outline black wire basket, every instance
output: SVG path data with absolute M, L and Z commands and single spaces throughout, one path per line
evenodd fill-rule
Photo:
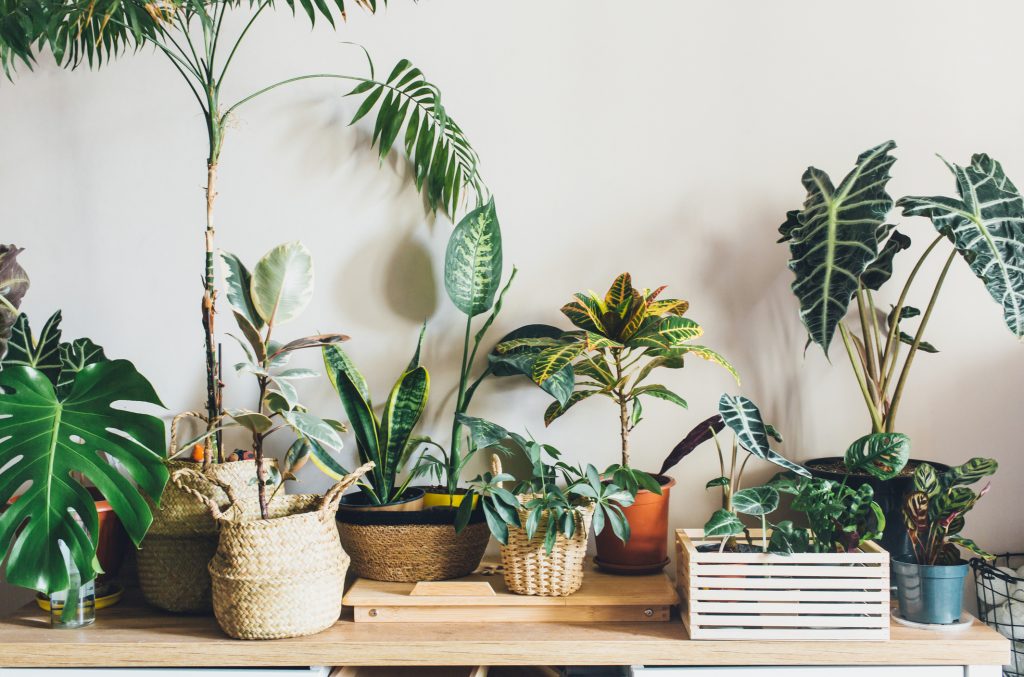
M 998 556 L 990 562 L 977 558 L 971 559 L 970 564 L 974 572 L 979 616 L 984 622 L 1012 641 L 1011 662 L 1004 667 L 1004 675 L 1011 677 L 1024 677 L 1024 576 L 1014 573 L 1014 568 L 1024 566 L 1024 553 L 1009 553 Z

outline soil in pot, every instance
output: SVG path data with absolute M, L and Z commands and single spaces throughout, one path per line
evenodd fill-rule
M 400 499 L 384 505 L 378 505 L 373 503 L 368 494 L 360 491 L 345 495 L 342 499 L 338 510 L 351 511 L 376 512 L 407 512 L 424 510 L 425 491 L 418 487 L 411 487 L 405 491 Z
M 947 465 L 930 461 L 910 460 L 899 476 L 891 480 L 883 481 L 862 473 L 848 473 L 841 457 L 824 457 L 808 461 L 804 465 L 815 477 L 840 482 L 846 478 L 847 485 L 855 489 L 866 483 L 871 485 L 874 491 L 874 499 L 879 505 L 886 517 L 886 525 L 880 545 L 894 556 L 911 553 L 911 548 L 902 519 L 901 513 L 904 496 L 912 490 L 913 474 L 919 464 L 926 462 L 940 472 L 948 469 Z
M 645 490 L 640 490 L 633 505 L 622 508 L 630 525 L 631 537 L 626 543 L 622 543 L 608 527 L 597 536 L 597 555 L 594 561 L 600 568 L 610 573 L 624 575 L 640 575 L 658 573 L 669 563 L 668 550 L 668 517 L 670 490 L 676 483 L 675 479 L 667 476 L 654 475 L 663 489 L 661 495 Z

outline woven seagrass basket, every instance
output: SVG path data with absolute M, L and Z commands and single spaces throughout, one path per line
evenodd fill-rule
M 268 519 L 240 513 L 231 507 L 222 511 L 215 500 L 191 489 L 185 489 L 203 502 L 220 525 L 220 535 L 215 556 L 209 563 L 214 614 L 221 629 L 230 636 L 239 639 L 275 639 L 315 634 L 332 626 L 339 619 L 349 558 L 341 546 L 334 517 L 342 493 L 374 465 L 368 463 L 345 477 L 323 496 L 309 495 L 284 496 L 270 505 Z M 194 474 L 195 470 L 179 470 L 173 477 L 176 483 Z M 231 496 L 231 488 L 223 484 L 222 488 Z
M 572 538 L 567 538 L 559 532 L 551 553 L 546 553 L 545 544 L 546 526 L 539 528 L 532 539 L 527 538 L 526 529 L 519 527 L 509 527 L 508 543 L 500 547 L 505 582 L 510 591 L 517 594 L 555 597 L 571 595 L 582 586 L 588 539 L 594 509 L 592 505 L 580 508 L 575 516 L 576 528 Z M 529 512 L 520 506 L 519 511 L 520 522 L 525 525 Z M 540 525 L 548 525 L 548 512 L 543 510 Z M 530 499 L 531 495 L 519 495 L 519 499 L 522 506 Z

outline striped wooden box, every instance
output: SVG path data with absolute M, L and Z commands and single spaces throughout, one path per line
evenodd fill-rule
M 677 583 L 682 602 L 681 615 L 691 639 L 840 640 L 889 640 L 890 586 L 889 554 L 875 543 L 869 541 L 856 553 L 799 554 L 787 556 L 758 553 L 699 552 L 696 547 L 706 544 L 720 545 L 721 537 L 705 538 L 701 529 L 676 530 L 677 557 Z M 761 538 L 761 530 L 750 530 L 755 542 Z

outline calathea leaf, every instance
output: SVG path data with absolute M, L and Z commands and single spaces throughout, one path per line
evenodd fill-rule
M 250 293 L 253 306 L 262 320 L 276 326 L 294 319 L 305 309 L 312 297 L 314 285 L 314 272 L 312 256 L 307 248 L 300 242 L 295 241 L 276 246 L 262 257 L 253 270 Z
M 992 298 L 1002 306 L 1005 323 L 1018 338 L 1024 337 L 1024 202 L 1019 191 L 1005 174 L 1000 164 L 985 154 L 975 154 L 967 167 L 946 163 L 956 178 L 959 198 L 943 197 L 903 197 L 897 203 L 905 216 L 916 215 L 928 217 L 938 231 L 951 240 L 977 277 L 983 281 Z
M 23 366 L 35 368 L 44 374 L 56 386 L 62 367 L 60 348 L 61 329 L 60 331 L 61 313 L 58 309 L 46 322 L 38 337 L 34 339 L 27 314 L 21 313 L 16 320 L 8 343 L 8 351 L 3 362 L 4 366 Z
M 787 220 L 780 229 L 791 253 L 789 267 L 795 274 L 792 289 L 800 303 L 800 316 L 812 340 L 827 353 L 839 322 L 846 314 L 863 273 L 878 256 L 878 233 L 893 202 L 886 190 L 890 168 L 895 160 L 889 153 L 896 146 L 891 140 L 861 154 L 854 168 L 836 188 L 826 173 L 814 167 L 808 168 L 802 179 L 807 195 L 802 210 L 787 213 Z
M 17 261 L 17 256 L 24 250 L 13 245 L 0 245 L 0 361 L 6 353 L 6 344 L 11 335 L 11 331 L 19 315 L 19 309 L 23 298 L 29 287 L 30 281 L 27 274 Z
M 868 266 L 860 276 L 861 284 L 867 289 L 876 291 L 891 278 L 893 271 L 893 261 L 896 254 L 911 247 L 911 238 L 895 230 L 893 226 L 885 225 L 880 231 L 879 243 L 889 233 L 888 240 L 882 245 L 878 255 Z
M 998 469 L 998 463 L 993 459 L 976 457 L 961 465 L 952 467 L 942 475 L 941 479 L 943 486 L 971 485 L 986 477 L 993 475 Z
M 706 537 L 729 536 L 744 533 L 744 526 L 735 513 L 723 509 L 719 509 L 714 512 L 704 526 L 704 534 Z
M 929 497 L 921 491 L 916 491 L 907 495 L 904 501 L 902 513 L 904 525 L 913 538 L 923 539 L 927 531 L 928 527 Z
M 0 374 L 0 494 L 0 505 L 7 505 L 15 491 L 30 483 L 28 489 L 0 515 L 0 543 L 8 549 L 7 582 L 47 593 L 68 589 L 69 577 L 59 545 L 63 541 L 84 582 L 97 574 L 95 554 L 99 525 L 93 497 L 75 478 L 74 472 L 83 474 L 107 499 L 135 544 L 140 544 L 152 520 L 152 513 L 133 482 L 158 503 L 169 474 L 163 462 L 164 424 L 159 418 L 114 407 L 115 402 L 143 403 L 162 406 L 150 383 L 126 360 L 93 363 L 78 372 L 68 395 L 59 399 L 51 381 L 36 368 L 9 365 Z M 102 452 L 116 460 L 126 473 L 127 477 L 103 460 Z
M 706 419 L 693 428 L 674 448 L 666 458 L 658 474 L 664 474 L 703 443 L 713 438 L 713 436 L 724 429 L 725 423 L 721 415 L 717 414 Z
M 263 328 L 264 322 L 263 318 L 258 313 L 251 297 L 252 275 L 237 256 L 225 251 L 220 251 L 223 275 L 227 291 L 228 300 L 234 311 L 243 318 L 257 331 Z
M 844 463 L 850 471 L 861 470 L 880 480 L 889 480 L 899 475 L 906 465 L 910 455 L 910 438 L 900 433 L 876 433 L 861 437 L 846 450 Z
M 979 547 L 973 540 L 958 536 L 950 536 L 949 541 L 954 544 L 964 548 L 980 557 L 984 559 L 991 560 L 996 557 Z
M 753 516 L 763 516 L 775 511 L 778 507 L 780 498 L 778 492 L 770 486 L 759 486 L 740 490 L 733 494 L 732 499 L 733 508 L 737 512 Z
M 471 211 L 460 221 L 450 236 L 446 251 L 444 277 L 446 291 L 455 306 L 470 318 L 488 311 L 492 306 L 501 281 L 502 267 L 502 239 L 494 203 L 492 199 L 485 205 Z
M 920 463 L 915 469 L 913 480 L 914 491 L 923 493 L 928 498 L 935 496 L 939 490 L 939 478 L 934 468 L 930 465 L 926 463 Z

